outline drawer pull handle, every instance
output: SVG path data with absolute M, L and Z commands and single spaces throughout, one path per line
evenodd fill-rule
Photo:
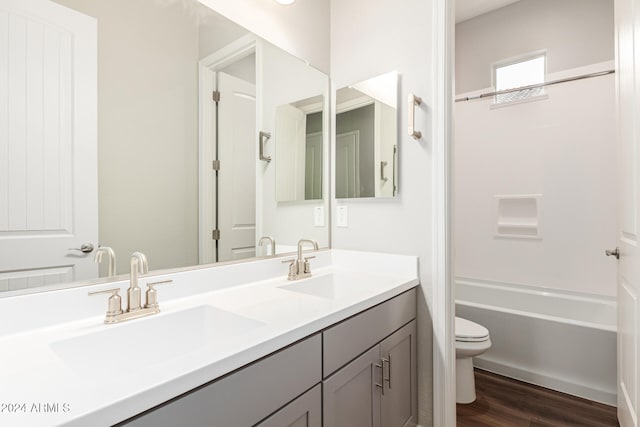
M 392 390 L 392 382 L 391 378 L 392 372 L 391 373 L 392 368 L 391 355 L 389 354 L 387 358 L 382 358 L 382 364 L 386 363 L 388 364 L 388 368 L 387 373 L 388 371 L 388 377 L 384 379 L 384 367 L 383 370 L 383 381 L 386 381 L 388 384 L 388 388 Z
M 383 397 L 384 395 L 384 369 L 383 364 L 375 364 L 374 366 L 381 369 L 381 376 L 383 380 L 383 383 L 381 384 L 377 383 L 374 379 L 374 384 L 375 386 L 380 388 L 382 392 Z

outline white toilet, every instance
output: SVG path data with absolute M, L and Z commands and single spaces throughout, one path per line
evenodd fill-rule
M 456 349 L 456 402 L 466 404 L 471 403 L 476 400 L 475 383 L 472 358 L 485 352 L 491 347 L 491 343 L 488 330 L 484 327 L 478 324 L 456 316 L 455 321 Z

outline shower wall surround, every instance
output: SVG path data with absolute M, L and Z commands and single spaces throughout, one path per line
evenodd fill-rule
M 604 248 L 615 247 L 616 219 L 611 210 L 615 208 L 616 163 L 614 84 L 614 74 L 543 88 L 542 96 L 516 104 L 492 107 L 493 99 L 455 103 L 455 216 L 456 276 L 462 280 L 486 280 L 603 295 L 615 295 L 615 261 L 604 256 Z M 456 98 L 492 91 L 491 64 L 539 51 L 546 52 L 546 81 L 614 69 L 614 28 L 612 3 L 595 0 L 522 0 L 511 5 L 456 25 Z M 508 213 L 521 218 L 506 218 L 499 205 L 501 197 L 526 197 L 534 198 L 522 211 Z M 539 31 L 544 21 L 545 31 Z M 575 19 L 578 10 L 581 19 Z M 515 224 L 519 229 L 508 228 Z
M 615 295 L 616 261 L 604 256 L 604 249 L 615 244 L 616 219 L 611 210 L 616 204 L 616 169 L 614 86 L 614 75 L 609 75 L 567 84 L 545 87 L 546 99 L 490 110 L 491 100 L 456 103 L 456 173 L 455 177 L 456 277 L 468 280 L 488 280 L 605 295 Z M 496 198 L 505 195 L 535 195 L 538 215 L 522 219 L 537 229 L 527 230 L 535 235 L 524 236 L 511 230 L 508 236 L 502 236 Z M 549 79 L 582 74 L 592 71 L 614 68 L 609 62 L 550 75 Z

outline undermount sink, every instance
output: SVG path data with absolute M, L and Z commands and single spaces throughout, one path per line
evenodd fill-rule
M 346 297 L 350 297 L 361 294 L 366 290 L 361 287 L 355 285 L 353 280 L 350 280 L 346 277 L 342 277 L 331 274 L 316 276 L 301 280 L 297 282 L 279 287 L 280 289 L 314 296 L 327 299 L 336 299 Z
M 169 314 L 156 315 L 114 325 L 106 325 L 102 331 L 82 335 L 52 343 L 51 348 L 71 369 L 79 373 L 103 374 L 107 376 L 116 376 L 126 374 L 139 367 L 162 363 L 198 351 L 215 344 L 223 339 L 227 339 L 265 324 L 262 322 L 209 306 L 199 306 Z

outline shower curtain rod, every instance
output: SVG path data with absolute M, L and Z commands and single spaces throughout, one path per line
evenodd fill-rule
M 455 99 L 455 102 L 460 102 L 465 101 L 476 100 L 509 93 L 552 85 L 584 79 L 608 75 L 615 73 L 615 70 L 604 71 L 581 75 L 573 77 L 565 78 L 547 82 L 510 89 L 485 93 L 476 96 L 466 97 Z

